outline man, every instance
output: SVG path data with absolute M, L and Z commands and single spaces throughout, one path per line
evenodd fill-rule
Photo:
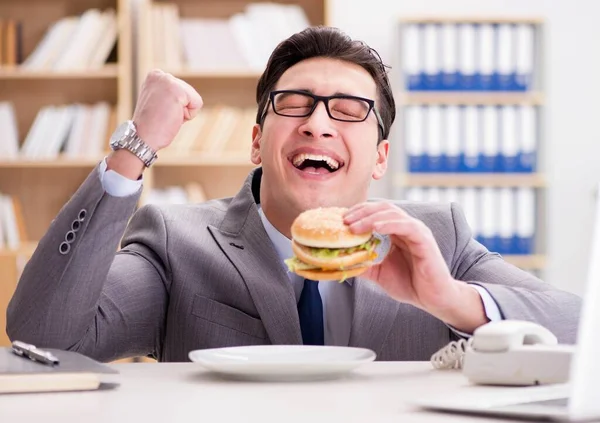
M 463 214 L 456 205 L 436 205 L 367 201 L 370 180 L 382 178 L 387 168 L 390 129 L 395 117 L 395 105 L 384 65 L 373 50 L 332 28 L 311 28 L 289 38 L 276 48 L 257 87 L 257 122 L 252 131 L 251 159 L 259 168 L 251 173 L 236 197 L 183 206 L 143 207 L 130 220 L 140 193 L 144 167 L 152 164 L 155 152 L 168 146 L 183 123 L 198 114 L 203 99 L 188 84 L 160 71 L 151 72 L 144 82 L 129 131 L 136 131 L 141 141 L 119 129 L 113 137 L 115 151 L 94 170 L 57 216 L 26 267 L 8 309 L 8 336 L 42 346 L 75 350 L 104 361 L 139 355 L 151 355 L 162 361 L 185 361 L 193 349 L 241 345 L 312 343 L 316 332 L 325 344 L 359 346 L 373 349 L 381 360 L 428 360 L 433 353 L 460 334 L 467 335 L 491 319 L 509 318 L 535 321 L 552 330 L 562 342 L 574 342 L 581 299 L 548 285 L 509 264 L 473 240 Z M 289 227 L 301 211 L 320 206 L 343 206 L 351 208 L 345 218 L 353 231 L 373 230 L 389 236 L 394 246 L 383 262 L 363 275 L 345 282 L 304 281 L 286 271 L 283 260 L 292 256 Z M 310 287 L 310 305 L 319 315 L 311 331 L 302 331 L 299 310 Z M 123 235 L 121 251 L 115 253 Z

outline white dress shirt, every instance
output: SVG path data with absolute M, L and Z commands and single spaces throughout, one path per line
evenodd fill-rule
M 326 345 L 347 346 L 349 342 L 353 308 L 352 281 L 348 280 L 342 283 L 327 281 L 318 284 L 323 306 L 324 328 L 324 340 Z M 117 197 L 132 195 L 138 191 L 143 183 L 142 179 L 132 180 L 123 176 L 112 170 L 107 170 L 106 160 L 102 160 L 99 167 L 99 176 L 104 190 L 110 195 Z M 284 260 L 293 256 L 291 240 L 279 232 L 267 219 L 259 204 L 258 211 L 265 229 L 281 261 L 281 265 L 287 271 Z M 481 296 L 487 317 L 492 321 L 502 319 L 498 306 L 486 289 L 478 285 L 473 284 Z M 290 280 L 293 285 L 296 299 L 298 303 L 303 287 L 304 279 L 294 273 L 288 272 Z M 452 328 L 458 334 L 465 337 L 470 336 Z

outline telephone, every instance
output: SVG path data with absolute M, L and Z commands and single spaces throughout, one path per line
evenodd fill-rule
M 473 383 L 491 385 L 514 385 L 521 386 L 568 382 L 571 358 L 575 350 L 575 346 L 558 344 L 556 336 L 544 327 L 532 322 L 516 320 L 503 320 L 488 323 L 475 330 L 471 338 L 451 343 L 433 355 L 431 361 L 434 367 L 439 369 L 458 368 Z

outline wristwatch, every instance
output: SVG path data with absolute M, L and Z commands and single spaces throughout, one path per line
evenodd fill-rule
M 113 151 L 121 149 L 125 149 L 129 151 L 139 158 L 143 162 L 146 167 L 150 167 L 158 157 L 156 152 L 149 146 L 138 136 L 136 127 L 132 120 L 129 120 L 119 125 L 119 126 L 112 135 L 110 139 L 110 146 Z

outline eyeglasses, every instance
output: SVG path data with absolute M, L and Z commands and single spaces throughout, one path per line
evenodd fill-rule
M 384 126 L 380 115 L 374 106 L 374 100 L 355 96 L 345 95 L 321 96 L 315 95 L 304 91 L 292 90 L 279 90 L 270 92 L 270 102 L 274 111 L 277 115 L 289 117 L 307 117 L 311 115 L 320 101 L 324 102 L 329 117 L 334 120 L 346 122 L 361 122 L 366 120 L 370 112 L 373 111 L 376 117 L 383 137 L 384 131 Z M 262 122 L 267 112 L 267 108 L 261 118 Z

